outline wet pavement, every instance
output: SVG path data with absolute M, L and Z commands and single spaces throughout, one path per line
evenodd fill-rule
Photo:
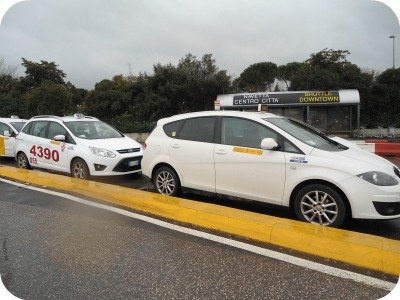
M 292 219 L 295 219 L 294 214 L 286 208 L 253 201 L 240 200 L 234 200 L 225 198 L 187 193 L 184 193 L 183 198 L 220 205 L 228 206 L 233 208 L 280 217 Z M 353 219 L 345 222 L 342 227 L 345 229 L 364 233 L 386 237 L 392 239 L 400 240 L 400 219 L 386 220 L 365 220 Z M 132 188 L 154 192 L 154 188 L 151 182 L 145 177 L 140 174 L 132 174 L 128 175 L 111 177 L 102 177 L 92 178 L 92 180 Z M 14 159 L 0 158 L 0 164 L 14 166 L 15 164 Z M 400 167 L 400 157 L 392 156 L 384 157 Z
M 24 299 L 79 299 L 83 298 L 104 299 L 209 299 L 325 299 L 377 299 L 389 293 L 384 290 L 307 269 L 284 262 L 156 226 L 145 222 L 57 197 L 0 182 L 0 271 L 3 282 L 14 295 Z

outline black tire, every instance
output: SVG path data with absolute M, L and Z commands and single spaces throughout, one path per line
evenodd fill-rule
M 89 179 L 90 177 L 90 172 L 88 167 L 86 163 L 83 159 L 79 158 L 75 158 L 77 159 L 74 159 L 71 165 L 71 176 L 75 178 L 84 179 Z
M 16 163 L 18 168 L 27 169 L 31 169 L 31 167 L 29 163 L 29 161 L 26 155 L 22 152 L 19 152 L 17 156 Z
M 168 167 L 162 167 L 158 169 L 157 170 L 153 177 L 153 184 L 156 191 L 161 194 L 172 196 L 177 196 L 181 194 L 181 187 L 179 178 L 175 171 L 172 168 Z
M 328 186 L 321 184 L 311 184 L 301 189 L 295 197 L 294 204 L 294 209 L 297 219 L 302 221 L 325 226 L 336 227 L 340 227 L 345 220 L 347 212 L 345 203 L 341 195 L 334 189 Z

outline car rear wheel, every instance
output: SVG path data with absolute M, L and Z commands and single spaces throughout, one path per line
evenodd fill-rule
M 178 177 L 176 173 L 172 168 L 168 167 L 161 167 L 156 171 L 154 176 L 153 179 L 153 183 L 157 191 L 161 194 L 172 196 L 176 196 L 180 194 L 181 190 L 180 182 Z
M 313 184 L 303 188 L 297 193 L 294 204 L 294 210 L 296 215 L 299 220 L 311 223 L 325 226 L 338 227 L 344 222 L 346 215 L 346 207 L 342 196 L 334 189 L 328 186 L 320 184 Z
M 26 155 L 22 152 L 20 152 L 17 156 L 17 167 L 20 168 L 25 169 L 29 169 L 31 168 L 29 162 L 29 161 Z
M 71 166 L 71 173 L 72 177 L 82 179 L 87 179 L 90 177 L 90 173 L 87 165 L 84 160 L 80 158 L 76 158 L 73 162 Z

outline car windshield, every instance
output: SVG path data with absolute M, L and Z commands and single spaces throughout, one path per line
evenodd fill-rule
M 322 133 L 316 129 L 308 125 L 296 120 L 287 118 L 267 118 L 263 119 L 270 123 L 278 127 L 291 135 L 302 142 L 308 145 L 322 150 L 329 151 L 341 151 L 349 149 L 345 146 L 333 140 L 332 140 Z
M 20 132 L 25 124 L 27 123 L 25 122 L 11 122 L 11 125 L 18 131 L 16 132 Z
M 120 138 L 124 136 L 109 125 L 103 122 L 99 121 L 72 121 L 68 122 L 63 122 L 72 133 L 75 136 L 79 138 L 91 140 L 97 139 L 101 139 Z

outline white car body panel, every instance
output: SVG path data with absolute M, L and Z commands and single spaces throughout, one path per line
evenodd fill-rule
M 14 122 L 25 122 L 28 120 L 16 118 L 0 118 L 0 123 L 7 125 L 9 128 L 8 132 L 12 135 L 10 136 L 6 136 L 5 137 L 4 132 L 0 132 L 0 156 L 9 157 L 14 157 L 15 155 L 14 151 L 15 149 L 16 138 L 15 138 L 18 134 L 18 130 L 11 124 Z
M 71 163 L 74 158 L 81 158 L 86 162 L 91 176 L 110 176 L 136 173 L 141 171 L 140 166 L 141 158 L 143 154 L 142 146 L 134 140 L 125 136 L 119 138 L 99 139 L 93 140 L 76 137 L 72 133 L 63 123 L 63 121 L 79 121 L 81 120 L 70 117 L 56 119 L 52 118 L 38 118 L 30 119 L 29 122 L 38 121 L 48 121 L 55 122 L 63 126 L 64 128 L 73 139 L 75 143 L 62 142 L 47 138 L 42 138 L 21 132 L 18 137 L 15 149 L 15 155 L 22 151 L 28 158 L 29 162 L 32 167 L 47 169 L 67 173 L 71 173 Z M 135 170 L 123 171 L 115 171 L 114 168 L 125 158 L 129 164 L 130 159 L 134 164 Z M 108 157 L 98 156 L 92 153 L 89 147 L 105 149 L 114 153 L 115 157 Z M 33 154 L 31 152 L 33 146 L 40 147 L 45 151 L 50 150 L 51 155 L 58 153 L 54 160 L 53 157 L 47 158 L 43 155 Z M 119 153 L 118 151 L 126 149 L 135 149 L 135 152 L 125 153 Z M 104 170 L 95 170 L 95 164 L 105 166 Z M 81 121 L 90 121 L 86 118 Z M 95 119 L 92 121 L 99 121 Z
M 256 154 L 249 154 L 234 151 L 235 146 L 217 144 L 215 147 L 215 158 L 216 190 L 217 193 L 240 197 L 277 204 L 281 204 L 285 185 L 285 160 L 284 153 L 266 150 L 262 150 Z
M 214 158 L 214 144 L 181 140 L 175 140 L 170 144 L 169 151 L 169 156 L 175 169 L 180 170 L 180 176 L 182 180 L 181 184 L 192 188 L 211 192 L 215 192 L 215 181 Z
M 143 174 L 151 178 L 158 164 L 170 165 L 178 174 L 182 187 L 203 190 L 243 198 L 286 206 L 290 205 L 292 194 L 296 187 L 308 181 L 324 182 L 337 188 L 348 200 L 353 218 L 378 219 L 386 219 L 399 218 L 400 214 L 394 215 L 382 215 L 377 212 L 372 201 L 377 202 L 400 203 L 400 176 L 395 174 L 396 166 L 383 158 L 359 148 L 356 144 L 337 137 L 332 138 L 343 145 L 348 146 L 348 150 L 331 151 L 321 150 L 304 143 L 280 128 L 267 121 L 271 117 L 282 118 L 268 113 L 255 113 L 232 111 L 209 111 L 179 115 L 159 120 L 156 128 L 150 135 L 146 142 L 142 164 Z M 168 137 L 163 130 L 163 126 L 174 121 L 201 116 L 227 116 L 243 118 L 255 121 L 276 131 L 301 150 L 302 154 L 259 149 L 263 155 L 245 154 L 232 151 L 235 146 L 210 143 L 206 146 L 198 147 L 199 142 L 185 141 L 185 146 L 179 153 L 171 149 L 171 144 L 183 142 L 178 138 Z M 388 174 L 396 180 L 399 184 L 391 186 L 378 186 L 356 176 L 370 171 L 378 171 Z M 209 151 L 214 148 L 214 170 Z

